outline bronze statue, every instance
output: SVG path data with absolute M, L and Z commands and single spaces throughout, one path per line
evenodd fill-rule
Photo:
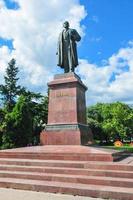
M 66 73 L 70 72 L 74 72 L 75 66 L 76 68 L 78 64 L 77 47 L 76 42 L 80 41 L 81 39 L 80 35 L 78 33 L 75 29 L 70 29 L 69 26 L 69 22 L 65 21 L 63 25 L 64 28 L 62 32 L 60 33 L 58 42 L 58 46 L 57 51 L 58 61 L 57 65 L 61 67 L 62 68 L 64 68 L 64 72 Z

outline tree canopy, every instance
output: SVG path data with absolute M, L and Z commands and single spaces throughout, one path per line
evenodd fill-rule
M 35 145 L 39 143 L 39 135 L 41 131 L 44 127 L 47 122 L 48 108 L 48 96 L 44 96 L 39 93 L 35 93 L 17 84 L 18 79 L 19 81 L 18 75 L 18 71 L 19 73 L 18 67 L 15 66 L 16 62 L 13 58 L 9 63 L 4 77 L 5 83 L 1 85 L 0 86 L 0 92 L 1 98 L 3 102 L 3 106 L 0 110 L 0 144 L 1 148 L 10 148 L 31 145 L 29 144 Z
M 99 103 L 94 106 L 89 107 L 87 110 L 87 115 L 88 123 L 92 129 L 95 139 L 97 139 L 101 141 L 101 143 L 104 139 L 106 142 L 113 141 L 117 139 L 123 140 L 127 140 L 127 139 L 131 140 L 133 136 L 133 109 L 127 105 L 123 103 L 119 102 L 114 102 L 116 103 Z
M 19 73 L 18 67 L 15 66 L 16 62 L 15 59 L 10 59 L 12 60 L 8 63 L 8 67 L 6 69 L 6 75 L 4 76 L 5 84 L 1 84 L 0 87 L 0 93 L 2 97 L 0 98 L 3 100 L 4 104 L 7 108 L 7 109 L 11 110 L 13 107 L 15 103 L 15 99 L 18 94 L 20 93 L 21 87 L 22 86 L 17 85 L 17 81 L 20 79 L 17 77 L 18 71 Z

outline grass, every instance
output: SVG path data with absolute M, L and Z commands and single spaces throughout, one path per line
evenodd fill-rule
M 118 150 L 123 150 L 128 152 L 133 153 L 133 146 L 125 145 L 124 145 L 120 147 L 116 147 L 112 145 L 110 146 L 111 145 L 107 146 L 103 146 L 105 145 L 101 146 L 104 148 Z
M 117 151 L 123 150 L 128 152 L 133 153 L 133 146 L 131 146 L 129 141 L 126 142 L 122 145 L 124 146 L 118 147 L 114 146 L 114 142 L 106 143 L 107 142 L 102 143 L 101 144 L 99 140 L 95 140 L 95 145 L 101 147 L 109 149 L 119 150 Z

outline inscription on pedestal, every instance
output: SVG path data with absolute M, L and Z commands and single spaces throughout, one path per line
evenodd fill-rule
M 53 98 L 55 98 L 58 97 L 56 98 L 61 97 L 74 97 L 74 95 L 67 92 L 59 91 L 54 93 L 50 96 Z

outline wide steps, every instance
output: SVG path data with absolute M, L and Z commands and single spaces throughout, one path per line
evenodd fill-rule
M 60 167 L 77 168 L 95 169 L 112 170 L 133 171 L 133 165 L 129 165 L 117 163 L 95 162 L 94 160 L 93 162 L 89 161 L 70 161 L 52 160 L 41 160 L 33 159 L 35 160 L 27 159 L 14 159 L 0 158 L 0 165 L 10 165 L 27 166 L 40 166 L 51 167 Z
M 112 162 L 121 155 L 121 153 L 106 151 L 88 147 L 74 146 L 71 147 L 67 146 L 39 146 L 35 147 L 30 147 L 7 150 L 0 151 L 0 187 L 9 188 L 15 188 L 25 190 L 31 190 L 36 191 L 64 193 L 67 194 L 95 197 L 110 199 L 127 200 L 133 200 L 133 169 L 132 158 L 125 161 L 117 162 Z
M 98 176 L 115 177 L 120 177 L 132 179 L 133 177 L 133 172 L 131 171 L 126 171 L 110 170 L 92 169 L 73 168 L 59 167 L 49 167 L 31 166 L 27 166 L 9 165 L 0 165 L 0 170 L 3 171 L 9 171 L 7 170 L 14 171 L 32 172 L 47 173 L 64 174 L 84 175 L 91 176 Z
M 61 182 L 76 183 L 89 184 L 102 185 L 120 187 L 124 187 L 133 188 L 133 179 L 122 178 L 106 177 L 95 176 L 77 175 L 72 175 L 58 174 L 46 173 L 28 172 L 22 172 L 4 171 L 0 171 L 0 178 L 11 178 L 26 179 L 46 181 L 54 181 Z
M 46 192 L 59 193 L 76 195 L 85 196 L 96 197 L 110 199 L 129 200 L 133 200 L 133 192 L 132 188 L 118 187 L 113 187 L 109 186 L 97 185 L 90 184 L 90 185 L 76 183 L 65 183 L 65 181 L 62 185 L 61 182 L 51 181 L 30 180 L 22 179 L 4 178 L 0 178 L 0 187 L 12 188 L 19 189 Z

